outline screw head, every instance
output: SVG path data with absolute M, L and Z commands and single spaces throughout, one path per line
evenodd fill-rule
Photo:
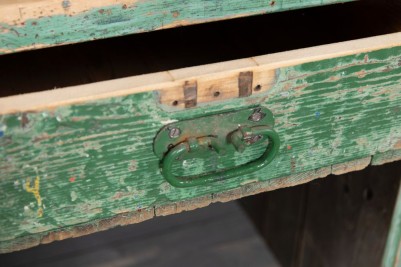
M 250 115 L 248 119 L 249 120 L 256 122 L 257 122 L 263 119 L 266 115 L 265 113 L 261 112 L 261 110 L 260 109 L 256 109 L 253 114 Z
M 169 137 L 172 138 L 176 138 L 180 136 L 181 132 L 182 131 L 178 128 L 170 128 L 169 131 Z

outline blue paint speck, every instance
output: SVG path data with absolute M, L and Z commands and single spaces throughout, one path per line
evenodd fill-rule
M 70 1 L 69 0 L 66 0 L 62 1 L 62 5 L 64 9 L 65 7 L 65 9 L 70 7 L 71 5 Z
M 4 136 L 4 132 L 2 131 L 0 131 L 0 137 L 3 137 Z
M 321 114 L 318 110 L 316 113 L 315 111 L 315 118 L 318 119 L 319 119 Z

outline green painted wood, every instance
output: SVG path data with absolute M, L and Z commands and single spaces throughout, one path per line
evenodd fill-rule
M 401 267 L 401 262 L 399 261 L 401 254 L 401 187 L 400 187 L 396 202 L 396 204 L 393 212 L 393 216 L 389 232 L 385 250 L 382 263 L 382 267 Z
M 91 223 L 103 219 L 109 219 L 120 214 L 138 211 L 226 191 L 248 183 L 282 177 L 366 157 L 393 149 L 401 141 L 401 46 L 372 52 L 309 63 L 277 70 L 277 82 L 267 94 L 212 103 L 186 110 L 167 110 L 158 104 L 156 93 L 149 92 L 95 101 L 36 112 L 2 115 L 0 121 L 0 252 L 20 248 L 23 238 L 37 239 L 63 229 L 72 229 L 76 226 L 83 227 L 99 227 Z M 279 135 L 282 144 L 277 156 L 266 168 L 245 176 L 194 188 L 176 189 L 167 183 L 159 172 L 159 160 L 153 153 L 153 139 L 162 126 L 175 120 L 182 120 L 255 106 L 262 105 L 268 107 L 275 116 L 275 130 Z M 239 155 L 234 153 L 220 158 L 215 153 L 206 161 L 182 162 L 182 175 L 197 173 L 243 164 L 263 153 L 264 146 Z
M 62 14 L 51 14 L 12 23 L 5 23 L 0 17 L 0 54 L 64 44 L 67 44 L 151 31 L 166 28 L 245 16 L 283 11 L 301 8 L 346 2 L 355 0 L 224 0 L 215 1 L 205 0 L 190 0 L 186 1 L 166 0 L 156 0 L 134 1 L 129 5 L 124 3 L 94 8 L 70 15 L 68 10 L 74 6 L 74 1 L 59 1 L 64 10 Z M 48 8 L 45 3 L 43 7 L 35 7 L 40 15 L 41 9 Z

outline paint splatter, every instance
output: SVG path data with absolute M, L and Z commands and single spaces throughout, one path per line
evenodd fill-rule
M 7 129 L 6 125 L 0 123 L 0 137 L 3 137 L 5 135 L 6 127 Z
M 129 171 L 136 171 L 138 166 L 137 166 L 138 164 L 136 160 L 131 160 L 133 161 L 130 161 L 128 168 Z
M 70 194 L 71 198 L 71 201 L 74 202 L 78 197 L 77 193 L 74 191 L 73 190 Z
M 62 7 L 65 9 L 69 8 L 71 6 L 71 2 L 68 0 L 63 0 L 62 3 Z
M 76 178 L 77 177 L 70 177 L 69 180 L 71 183 L 74 182 L 75 182 Z
M 321 114 L 318 110 L 316 113 L 315 111 L 315 118 L 318 119 L 320 118 Z
M 291 145 L 287 145 L 287 149 L 290 150 L 292 149 L 292 146 Z
M 31 184 L 30 179 L 27 179 L 25 183 L 25 188 L 26 192 L 31 193 L 33 194 L 37 202 L 38 208 L 38 217 L 42 217 L 43 215 L 42 201 L 41 198 L 39 191 L 40 187 L 40 178 L 41 177 L 37 176 L 34 182 L 34 187 L 31 187 Z

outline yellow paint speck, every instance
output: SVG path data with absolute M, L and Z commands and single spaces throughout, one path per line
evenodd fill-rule
M 34 182 L 34 187 L 31 187 L 31 184 L 30 179 L 27 179 L 25 183 L 25 186 L 26 192 L 31 193 L 33 194 L 37 202 L 38 208 L 38 217 L 42 217 L 43 215 L 42 201 L 41 198 L 39 191 L 40 187 L 40 178 L 41 177 L 37 176 Z

